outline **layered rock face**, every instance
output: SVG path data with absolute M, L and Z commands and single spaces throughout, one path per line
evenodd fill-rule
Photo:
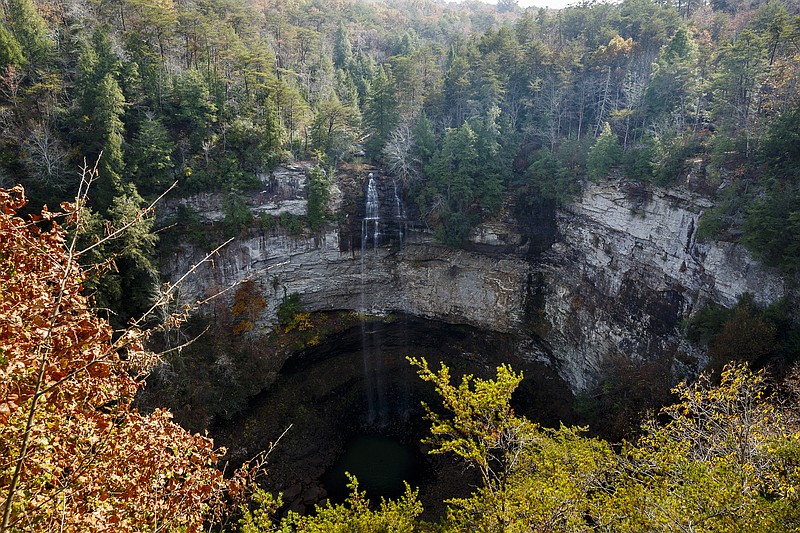
M 780 276 L 761 267 L 739 245 L 717 242 L 701 243 L 696 240 L 697 219 L 710 205 L 706 199 L 683 190 L 645 190 L 617 181 L 588 186 L 580 198 L 557 214 L 558 241 L 541 256 L 525 258 L 528 247 L 519 228 L 499 223 L 487 224 L 473 232 L 474 251 L 457 250 L 437 244 L 428 233 L 405 225 L 396 188 L 386 176 L 376 176 L 371 195 L 384 207 L 369 212 L 367 175 L 359 177 L 363 195 L 341 219 L 317 236 L 291 236 L 285 230 L 255 231 L 231 244 L 211 263 L 205 263 L 181 290 L 184 300 L 195 301 L 245 278 L 259 283 L 269 303 L 261 326 L 266 328 L 275 322 L 277 307 L 285 294 L 299 293 L 305 310 L 348 310 L 379 315 L 393 311 L 501 332 L 519 332 L 519 352 L 532 358 L 549 360 L 575 391 L 587 388 L 602 374 L 604 363 L 617 354 L 633 360 L 671 357 L 680 372 L 697 370 L 703 355 L 683 341 L 679 331 L 682 320 L 710 301 L 732 306 L 745 291 L 752 294 L 756 302 L 766 304 L 783 296 L 785 288 Z M 304 213 L 301 167 L 275 172 L 271 186 L 280 196 L 264 191 L 252 204 L 253 211 Z M 173 280 L 204 255 L 199 248 L 186 244 L 162 252 L 163 269 Z M 335 195 L 337 205 L 341 205 L 341 195 Z M 201 207 L 214 213 L 213 205 Z
M 517 258 L 497 258 L 434 245 L 427 238 L 411 237 L 402 249 L 386 247 L 370 248 L 362 255 L 360 251 L 340 252 L 338 231 L 332 230 L 314 238 L 289 236 L 278 234 L 254 236 L 232 242 L 215 260 L 200 267 L 197 275 L 183 285 L 182 294 L 184 301 L 198 301 L 211 290 L 218 290 L 243 279 L 253 279 L 259 283 L 268 300 L 268 310 L 264 313 L 265 325 L 274 323 L 276 309 L 284 294 L 299 293 L 304 309 L 309 311 L 330 310 L 350 310 L 361 313 L 382 314 L 394 311 L 502 332 L 512 331 L 519 324 L 528 264 Z M 166 259 L 167 270 L 175 273 L 188 270 L 202 255 L 197 249 L 186 246 L 171 251 Z
M 739 245 L 723 242 L 697 242 L 696 231 L 699 216 L 711 205 L 706 199 L 682 189 L 648 189 L 614 181 L 587 187 L 581 197 L 558 214 L 559 240 L 534 268 L 540 273 L 540 311 L 544 319 L 543 337 L 557 360 L 561 375 L 577 390 L 587 387 L 602 371 L 603 365 L 613 354 L 635 360 L 645 360 L 662 357 L 674 358 L 678 373 L 696 371 L 703 355 L 685 342 L 679 333 L 681 322 L 709 302 L 732 306 L 745 293 L 751 293 L 758 304 L 769 304 L 784 295 L 784 281 L 776 273 L 761 266 Z
M 259 283 L 268 301 L 262 326 L 267 327 L 275 322 L 277 307 L 285 294 L 300 293 L 304 309 L 309 311 L 330 310 L 350 310 L 361 313 L 382 314 L 394 311 L 501 332 L 514 331 L 520 324 L 529 264 L 513 256 L 500 257 L 449 248 L 436 244 L 430 234 L 406 227 L 396 213 L 403 213 L 390 178 L 375 176 L 383 184 L 374 188 L 382 207 L 362 223 L 358 214 L 366 212 L 366 197 L 357 203 L 356 213 L 350 213 L 344 218 L 355 219 L 349 226 L 362 228 L 363 237 L 349 234 L 347 221 L 330 227 L 318 235 L 292 235 L 280 228 L 264 232 L 255 230 L 229 244 L 213 261 L 203 264 L 181 289 L 181 298 L 187 302 L 197 301 L 242 279 L 251 279 Z M 186 242 L 173 249 L 162 251 L 162 271 L 175 279 L 203 257 L 203 250 Z M 297 194 L 285 194 L 278 198 L 253 198 L 251 209 L 259 213 L 267 204 L 273 213 L 280 213 L 288 205 L 295 212 L 300 199 Z M 286 186 L 275 185 L 276 190 L 294 190 L 290 185 L 300 181 L 292 172 L 280 171 L 272 179 L 284 178 L 291 184 Z M 191 208 L 217 212 L 204 197 L 202 205 L 194 199 L 186 201 Z M 303 172 L 299 166 L 293 173 Z

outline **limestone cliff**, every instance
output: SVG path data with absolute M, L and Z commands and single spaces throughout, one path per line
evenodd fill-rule
M 405 225 L 396 186 L 386 176 L 376 176 L 373 194 L 385 206 L 364 223 L 366 175 L 354 177 L 355 193 L 335 194 L 336 206 L 351 206 L 320 234 L 291 235 L 282 228 L 252 230 L 229 245 L 213 263 L 206 264 L 182 289 L 183 299 L 192 300 L 244 278 L 257 280 L 268 300 L 261 327 L 272 325 L 282 295 L 298 292 L 306 310 L 348 310 L 376 314 L 395 311 L 502 332 L 520 332 L 520 353 L 551 362 L 575 391 L 589 386 L 599 375 L 607 358 L 617 353 L 635 359 L 677 356 L 674 363 L 694 371 L 702 361 L 702 353 L 684 342 L 679 331 L 680 322 L 709 301 L 731 306 L 745 292 L 751 292 L 758 303 L 770 303 L 784 294 L 782 278 L 758 265 L 739 245 L 719 242 L 700 243 L 696 238 L 697 219 L 710 205 L 704 197 L 682 190 L 649 189 L 616 181 L 588 186 L 580 198 L 557 214 L 557 240 L 544 254 L 526 257 L 525 231 L 512 224 L 496 223 L 484 225 L 473 233 L 473 251 L 457 250 L 437 244 L 427 232 Z M 304 214 L 303 166 L 277 171 L 265 181 L 265 189 L 252 203 L 253 212 Z M 163 271 L 174 278 L 203 256 L 199 247 L 185 243 L 162 252 Z M 215 214 L 214 198 L 184 200 L 193 209 Z
M 676 370 L 696 371 L 704 355 L 685 342 L 679 332 L 680 323 L 694 311 L 711 302 L 731 306 L 746 292 L 751 293 L 757 303 L 768 304 L 784 295 L 784 282 L 776 273 L 761 266 L 740 245 L 724 242 L 697 242 L 696 231 L 699 217 L 711 204 L 707 199 L 683 189 L 663 190 L 617 181 L 587 186 L 581 197 L 558 213 L 559 240 L 534 268 L 540 273 L 540 311 L 545 321 L 543 337 L 557 360 L 561 374 L 575 390 L 585 388 L 600 373 L 604 362 L 613 353 L 640 360 L 661 357 L 675 357 L 675 365 L 690 367 Z

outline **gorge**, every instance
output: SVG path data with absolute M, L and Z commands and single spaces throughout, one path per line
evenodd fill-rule
M 347 310 L 375 316 L 395 312 L 502 333 L 525 332 L 514 349 L 517 356 L 550 364 L 576 393 L 598 380 L 604 360 L 621 353 L 632 359 L 674 356 L 679 375 L 696 373 L 703 363 L 703 353 L 683 340 L 678 326 L 695 311 L 712 303 L 730 307 L 746 292 L 759 304 L 768 305 L 785 295 L 787 290 L 780 274 L 759 264 L 738 244 L 697 238 L 698 219 L 712 203 L 688 187 L 662 189 L 615 179 L 588 185 L 578 199 L 558 211 L 551 246 L 531 250 L 531 234 L 542 229 L 522 226 L 509 214 L 500 220 L 478 226 L 465 250 L 440 245 L 420 224 L 402 217 L 396 183 L 374 170 L 363 170 L 332 186 L 331 208 L 342 222 L 328 225 L 318 234 L 293 235 L 281 228 L 251 231 L 227 246 L 213 262 L 203 265 L 182 289 L 185 301 L 199 300 L 212 287 L 225 287 L 243 279 L 254 279 L 265 294 L 298 293 L 305 311 Z M 253 199 L 252 211 L 274 215 L 304 213 L 304 169 L 300 166 L 275 172 L 268 182 L 276 192 Z M 204 253 L 202 248 L 186 242 L 162 252 L 163 271 L 173 278 L 189 269 Z M 222 215 L 211 207 L 213 197 L 185 199 L 184 204 L 212 223 Z M 261 332 L 274 325 L 280 298 L 269 298 L 260 322 Z M 361 200 L 343 209 L 340 185 Z M 380 207 L 371 204 L 378 195 Z
M 704 349 L 687 341 L 682 327 L 693 313 L 709 305 L 733 306 L 747 292 L 761 306 L 777 301 L 788 291 L 780 275 L 760 265 L 740 245 L 697 239 L 698 220 L 711 203 L 689 185 L 665 189 L 613 179 L 586 185 L 581 196 L 555 213 L 552 225 L 530 226 L 516 220 L 510 205 L 499 218 L 475 228 L 465 249 L 445 246 L 407 213 L 396 181 L 372 167 L 342 169 L 330 186 L 330 208 L 338 222 L 326 224 L 319 233 L 293 232 L 279 224 L 247 230 L 182 286 L 181 300 L 191 302 L 248 278 L 265 297 L 265 306 L 249 336 L 264 344 L 278 323 L 278 310 L 291 294 L 297 294 L 304 313 L 343 315 L 339 328 L 291 348 L 265 352 L 249 372 L 261 373 L 254 392 L 263 389 L 232 422 L 217 421 L 211 433 L 230 450 L 229 458 L 236 465 L 269 445 L 290 423 L 294 426 L 274 455 L 270 484 L 285 493 L 292 509 L 300 510 L 345 491 L 343 474 L 333 490 L 331 474 L 354 446 L 388 446 L 407 467 L 395 474 L 423 485 L 422 499 L 429 510 L 454 488 L 446 481 L 454 465 L 426 458 L 418 442 L 426 433 L 420 401 L 432 401 L 432 392 L 421 384 L 404 358 L 414 356 L 445 362 L 459 374 L 490 375 L 495 365 L 506 362 L 525 373 L 517 408 L 531 419 L 550 426 L 584 420 L 574 412 L 574 397 L 597 384 L 615 361 L 633 365 L 658 362 L 666 388 L 675 380 L 699 373 L 706 361 Z M 305 215 L 308 164 L 296 164 L 264 177 L 264 191 L 249 199 L 250 210 L 270 220 Z M 208 247 L 184 241 L 162 253 L 162 266 L 174 279 L 202 257 Z M 211 195 L 189 198 L 168 207 L 165 218 L 191 210 L 213 227 L 223 216 Z M 384 495 L 399 495 L 400 478 L 394 484 Z

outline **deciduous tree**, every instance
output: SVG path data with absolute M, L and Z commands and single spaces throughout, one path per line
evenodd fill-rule
M 0 365 L 0 477 L 3 511 L 2 531 L 155 531 L 179 528 L 198 532 L 228 485 L 215 467 L 218 456 L 210 440 L 191 434 L 171 422 L 171 414 L 161 409 L 145 415 L 131 408 L 131 400 L 142 383 L 138 379 L 154 359 L 143 347 L 143 335 L 133 328 L 113 337 L 110 325 L 93 314 L 82 287 L 87 275 L 78 264 L 77 233 L 69 238 L 58 222 L 81 225 L 80 204 L 64 205 L 63 215 L 44 211 L 41 217 L 24 220 L 15 214 L 25 203 L 23 191 L 19 188 L 0 191 Z

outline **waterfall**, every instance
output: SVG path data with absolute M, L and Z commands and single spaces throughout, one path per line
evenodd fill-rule
M 374 175 L 370 173 L 367 187 L 367 191 L 365 213 L 365 220 L 379 220 L 379 208 L 380 206 L 376 183 L 375 184 Z
M 388 409 L 385 391 L 385 384 L 386 376 L 379 334 L 374 328 L 374 324 L 368 324 L 365 318 L 367 311 L 367 306 L 365 285 L 366 273 L 366 254 L 368 242 L 369 221 L 373 223 L 373 246 L 377 252 L 379 241 L 380 201 L 374 176 L 371 172 L 368 177 L 364 217 L 362 223 L 361 258 L 360 256 L 361 278 L 360 308 L 361 316 L 360 327 L 361 331 L 361 343 L 364 371 L 364 384 L 367 406 L 367 423 L 383 425 L 388 422 Z
M 404 237 L 404 224 L 400 223 L 405 220 L 405 215 L 403 207 L 398 191 L 398 186 L 396 180 L 393 179 L 394 202 L 395 204 L 395 218 L 398 222 L 398 233 L 400 245 L 402 246 Z
M 368 225 L 368 221 L 372 221 L 374 225 L 373 234 L 373 245 L 376 250 L 379 240 L 380 202 L 376 185 L 374 175 L 370 172 L 368 182 L 365 207 L 365 212 L 364 221 L 362 225 L 362 255 L 366 247 L 366 232 Z
M 398 191 L 398 186 L 396 180 L 393 179 L 393 186 L 395 206 L 395 218 L 399 220 L 405 219 L 405 215 Z

